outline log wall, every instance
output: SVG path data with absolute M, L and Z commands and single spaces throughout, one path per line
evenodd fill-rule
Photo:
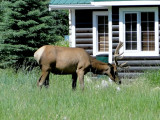
M 80 48 L 84 48 L 91 56 L 93 53 L 93 39 L 92 35 L 93 37 L 92 32 L 92 10 L 76 10 L 76 47 Z

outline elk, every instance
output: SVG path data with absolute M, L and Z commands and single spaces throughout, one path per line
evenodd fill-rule
M 117 47 L 115 51 L 114 58 L 115 63 L 111 64 L 109 63 L 105 63 L 97 60 L 89 55 L 84 49 L 80 48 L 73 48 L 63 47 L 48 45 L 43 46 L 37 50 L 34 54 L 34 57 L 37 62 L 40 66 L 41 70 L 41 75 L 37 83 L 37 86 L 41 88 L 42 86 L 43 85 L 47 87 L 49 86 L 49 75 L 50 73 L 63 75 L 67 74 L 71 74 L 72 76 L 72 89 L 74 90 L 76 87 L 77 79 L 79 80 L 80 86 L 83 91 L 84 87 L 84 76 L 86 73 L 91 71 L 92 72 L 95 74 L 100 74 L 109 76 L 110 79 L 119 84 L 121 83 L 121 81 L 118 76 L 117 66 L 118 67 L 123 65 L 118 65 L 117 58 L 122 54 L 118 54 L 119 49 L 122 47 L 123 43 L 121 42 L 120 42 Z

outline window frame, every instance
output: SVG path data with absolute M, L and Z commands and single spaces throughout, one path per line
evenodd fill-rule
M 122 55 L 127 56 L 159 56 L 159 36 L 158 32 L 159 34 L 158 19 L 158 7 L 138 7 L 140 8 L 135 7 L 132 7 L 128 8 L 120 8 L 119 11 L 119 16 L 120 14 L 119 21 L 119 40 L 125 43 L 125 14 L 130 13 L 136 13 L 137 15 L 137 50 L 125 50 L 126 47 L 124 43 L 124 47 L 122 47 L 120 51 L 125 53 Z M 155 40 L 155 50 L 153 51 L 142 51 L 141 48 L 142 43 L 141 36 L 141 18 L 140 20 L 141 16 L 140 17 L 141 13 L 141 12 L 154 12 L 155 18 L 154 17 L 155 22 L 154 20 L 155 28 L 154 26 Z
M 109 36 L 109 12 L 107 11 L 94 11 L 93 14 L 93 56 L 104 54 L 109 54 L 110 48 L 108 48 L 108 51 L 100 52 L 98 50 L 98 16 L 108 16 L 108 44 L 110 44 L 109 39 L 110 41 Z

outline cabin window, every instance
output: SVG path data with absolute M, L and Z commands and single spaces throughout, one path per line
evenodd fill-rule
M 108 25 L 109 27 L 108 22 L 109 22 L 108 19 L 108 11 L 96 11 L 94 12 L 93 13 L 93 55 L 95 56 L 101 54 L 109 54 L 109 29 Z
M 109 51 L 108 42 L 108 16 L 98 16 L 98 32 L 97 30 L 98 34 L 98 52 L 108 52 Z
M 120 40 L 124 42 L 124 55 L 131 56 L 152 56 L 159 55 L 159 51 L 158 32 L 158 9 L 156 8 L 135 8 L 137 9 L 131 8 L 123 8 L 125 9 L 120 9 L 120 16 L 121 14 L 120 23 Z

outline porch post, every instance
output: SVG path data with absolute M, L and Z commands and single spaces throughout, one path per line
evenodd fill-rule
M 71 22 L 71 30 L 69 31 L 71 31 L 70 35 L 72 36 L 70 37 L 71 45 L 70 47 L 76 47 L 75 34 L 75 9 L 71 9 L 70 12 L 71 16 L 70 14 Z
M 109 12 L 108 16 L 109 20 L 109 63 L 112 63 L 112 6 L 111 6 L 109 7 L 108 8 L 108 12 Z

